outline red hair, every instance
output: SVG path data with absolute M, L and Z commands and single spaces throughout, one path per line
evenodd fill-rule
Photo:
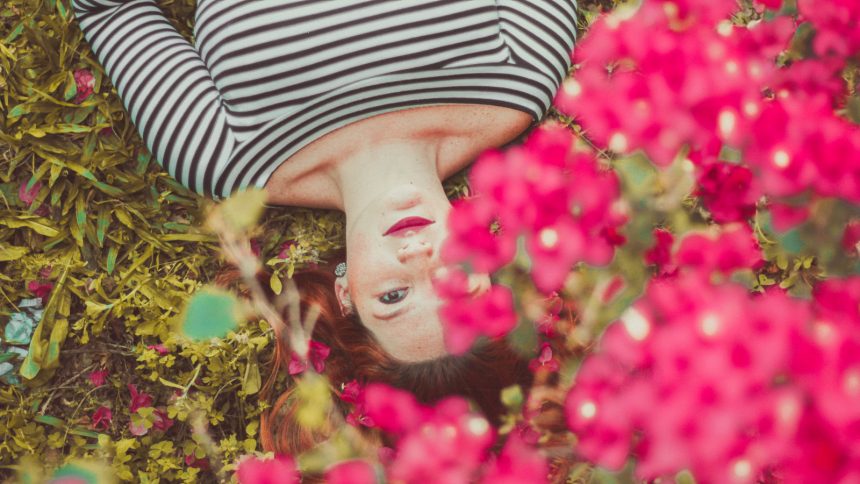
M 293 278 L 301 296 L 302 318 L 312 305 L 318 306 L 320 313 L 312 337 L 332 348 L 323 372 L 335 388 L 354 379 L 362 383 L 372 381 L 385 383 L 411 392 L 422 402 L 431 403 L 449 395 L 459 395 L 474 401 L 492 424 L 499 425 L 504 409 L 499 397 L 501 389 L 514 384 L 529 387 L 532 381 L 532 375 L 528 368 L 528 361 L 513 351 L 504 340 L 487 342 L 460 356 L 450 355 L 427 361 L 414 363 L 397 360 L 384 351 L 373 335 L 357 317 L 342 316 L 334 290 L 335 277 L 330 266 L 295 274 Z M 300 426 L 295 422 L 295 408 L 292 387 L 288 387 L 261 416 L 261 438 L 263 450 L 294 455 L 312 447 L 326 438 L 328 433 L 326 429 L 314 432 Z M 271 361 L 271 371 L 261 391 L 261 399 L 270 400 L 279 374 L 289 366 L 290 352 L 283 338 L 277 338 Z M 341 411 L 345 416 L 349 409 L 335 397 L 337 404 L 334 411 Z M 219 283 L 229 282 L 239 276 L 235 272 L 225 277 L 219 277 Z M 258 276 L 264 287 L 268 287 L 268 275 L 262 274 Z

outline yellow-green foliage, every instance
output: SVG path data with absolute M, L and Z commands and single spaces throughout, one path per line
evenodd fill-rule
M 7 0 L 0 7 L 0 330 L 29 293 L 27 283 L 40 280 L 54 284 L 27 360 L 19 371 L 22 386 L 0 385 L 0 479 L 12 473 L 10 466 L 25 456 L 35 456 L 39 465 L 51 469 L 81 457 L 106 457 L 119 479 L 143 482 L 201 482 L 226 478 L 237 456 L 259 449 L 259 374 L 266 375 L 272 335 L 264 321 L 250 321 L 215 343 L 181 343 L 170 331 L 189 296 L 222 269 L 215 238 L 200 228 L 209 201 L 196 196 L 166 175 L 145 148 L 113 88 L 76 25 L 68 0 Z M 290 276 L 297 267 L 318 261 L 342 245 L 343 218 L 338 213 L 270 207 L 256 236 L 267 268 L 282 276 Z M 153 396 L 154 407 L 164 407 L 176 424 L 165 433 L 152 430 L 152 409 L 129 413 L 129 384 Z M 177 29 L 191 41 L 194 0 L 160 1 Z M 94 94 L 77 104 L 74 71 L 87 68 L 94 76 Z M 214 474 L 186 466 L 185 455 L 203 457 L 214 450 L 222 459 Z M 112 425 L 105 431 L 94 431 L 89 417 L 102 405 L 113 411 Z M 96 388 L 89 383 L 89 372 L 108 369 L 108 383 Z M 18 198 L 22 183 L 27 190 L 40 185 L 35 201 L 29 206 Z M 203 416 L 209 432 L 192 432 L 195 415 Z M 150 429 L 139 438 L 128 431 L 131 421 Z M 462 176 L 449 185 L 451 195 L 465 190 Z M 295 241 L 284 259 L 277 257 L 286 241 Z M 164 344 L 170 353 L 162 355 L 146 346 Z
M 185 455 L 205 456 L 204 445 L 190 427 L 195 410 L 203 412 L 227 473 L 237 456 L 258 449 L 259 377 L 267 375 L 272 335 L 265 322 L 251 321 L 216 343 L 180 344 L 170 330 L 188 297 L 222 268 L 215 238 L 200 228 L 208 202 L 183 188 L 163 172 L 145 148 L 108 79 L 89 48 L 69 9 L 69 1 L 4 1 L 0 13 L 0 220 L 0 330 L 24 298 L 32 298 L 26 283 L 42 279 L 54 284 L 40 330 L 31 346 L 22 386 L 0 385 L 0 465 L 14 465 L 22 456 L 35 455 L 45 467 L 53 468 L 76 457 L 108 456 L 118 477 L 135 481 L 198 482 L 207 478 L 185 464 Z M 269 208 L 258 236 L 263 260 L 282 275 L 291 274 L 295 267 L 314 262 L 342 244 L 342 217 L 337 213 Z M 151 410 L 129 414 L 130 384 L 153 396 L 155 407 L 164 407 L 176 424 L 165 433 L 151 430 L 140 438 L 129 433 L 129 421 L 153 421 Z M 161 4 L 181 32 L 189 35 L 194 1 L 185 0 Z M 95 77 L 94 94 L 79 104 L 73 103 L 76 69 L 89 69 Z M 94 432 L 89 419 L 94 410 L 103 404 L 113 411 L 112 425 L 105 431 Z M 28 206 L 18 198 L 20 185 L 42 183 L 34 203 Z M 90 371 L 108 369 L 108 384 L 94 389 L 87 377 Z M 277 257 L 287 240 L 297 241 L 286 260 Z M 164 356 L 146 346 L 162 343 L 171 351 Z M 185 398 L 173 395 L 188 388 Z M 0 478 L 11 473 L 0 468 Z

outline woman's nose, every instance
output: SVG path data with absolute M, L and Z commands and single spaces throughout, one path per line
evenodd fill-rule
M 414 258 L 421 257 L 425 257 L 429 259 L 433 254 L 433 246 L 429 243 L 425 241 L 409 240 L 404 243 L 398 251 L 397 255 L 398 259 L 401 263 L 405 263 Z

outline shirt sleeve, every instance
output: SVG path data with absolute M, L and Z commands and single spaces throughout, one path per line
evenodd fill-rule
M 572 64 L 572 54 L 576 37 L 576 0 L 495 0 L 501 24 L 500 29 L 503 38 L 511 51 L 514 62 L 521 65 L 526 65 L 539 70 L 555 81 L 557 89 L 566 77 Z
M 126 109 L 149 150 L 170 175 L 199 194 L 211 195 L 215 179 L 226 165 L 236 143 L 234 135 L 231 131 L 221 96 L 208 70 L 195 48 L 174 29 L 154 0 L 72 0 L 72 6 L 81 29 L 90 46 L 113 83 Z

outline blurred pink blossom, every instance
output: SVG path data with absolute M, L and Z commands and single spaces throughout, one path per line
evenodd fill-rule
M 290 456 L 284 455 L 275 455 L 275 457 L 270 459 L 261 459 L 251 456 L 246 456 L 239 461 L 237 467 L 236 474 L 239 484 L 297 484 L 299 481 L 298 471 L 294 461 Z
M 372 465 L 366 461 L 362 460 L 347 460 L 339 462 L 331 468 L 325 474 L 326 482 L 330 484 L 377 484 L 377 480 L 376 473 Z
M 445 300 L 439 312 L 445 330 L 444 335 L 446 347 L 452 354 L 461 354 L 468 350 L 477 337 L 483 335 L 492 338 L 501 338 L 515 327 L 517 319 L 514 309 L 513 296 L 509 288 L 502 286 L 494 285 L 487 291 L 475 297 L 468 297 Z
M 109 371 L 105 369 L 101 370 L 93 371 L 88 374 L 89 380 L 94 387 L 99 387 L 105 384 L 106 378 L 109 373 Z
M 330 353 L 330 348 L 323 343 L 311 339 L 308 352 L 308 359 L 317 373 L 322 373 L 325 368 L 325 361 L 328 357 Z M 307 362 L 302 360 L 299 356 L 293 353 L 290 361 L 288 370 L 290 375 L 294 375 L 299 374 L 307 370 Z
M 537 357 L 531 360 L 529 364 L 529 368 L 532 372 L 542 369 L 551 372 L 555 372 L 559 370 L 560 366 L 559 361 L 553 357 L 553 351 L 551 345 L 547 342 L 542 342 L 540 351 Z
M 672 248 L 674 243 L 674 236 L 668 229 L 657 228 L 653 230 L 654 244 L 645 254 L 645 262 L 650 265 L 655 265 L 657 268 L 657 276 L 663 276 L 672 274 L 678 269 L 673 262 Z
M 79 104 L 88 98 L 93 93 L 94 85 L 94 77 L 88 69 L 78 69 L 74 71 L 74 78 L 76 85 L 77 94 L 73 101 L 75 104 Z
M 708 233 L 688 233 L 681 241 L 675 259 L 676 263 L 680 266 L 708 273 L 713 272 L 720 272 L 727 275 L 736 270 L 754 268 L 758 267 L 763 261 L 762 254 L 756 238 L 749 226 L 742 224 L 736 224 L 723 227 L 719 231 Z
M 171 428 L 174 423 L 173 419 L 169 418 L 165 407 L 157 407 L 154 412 L 155 419 L 153 423 L 153 428 L 160 431 L 165 432 Z
M 91 417 L 92 427 L 97 430 L 103 430 L 107 431 L 110 427 L 112 420 L 112 414 L 111 409 L 105 406 L 99 406 L 94 412 Z
M 532 447 L 525 443 L 519 433 L 512 431 L 499 456 L 492 461 L 481 482 L 488 484 L 510 484 L 531 483 L 536 484 L 546 482 L 549 471 L 548 464 L 542 454 Z
M 486 419 L 470 411 L 468 403 L 460 397 L 450 397 L 438 402 L 432 408 L 419 404 L 412 394 L 380 384 L 369 384 L 365 391 L 365 403 L 368 414 L 378 423 L 380 428 L 394 435 L 397 440 L 396 454 L 387 467 L 389 480 L 396 482 L 417 483 L 431 482 L 464 483 L 473 482 L 480 471 L 494 439 L 494 431 Z
M 29 190 L 27 188 L 28 182 L 26 181 L 21 183 L 19 187 L 18 194 L 19 199 L 26 205 L 29 206 L 33 204 L 39 192 L 42 187 L 41 181 L 37 181 Z
M 712 162 L 699 167 L 698 186 L 695 193 L 702 198 L 702 202 L 717 223 L 744 222 L 752 218 L 755 213 L 756 202 L 761 195 L 752 185 L 754 181 L 752 173 L 749 168 L 741 165 L 723 162 Z
M 153 400 L 152 396 L 144 392 L 138 392 L 136 386 L 136 385 L 128 383 L 128 386 L 131 396 L 129 407 L 129 413 L 133 414 L 136 413 L 139 408 L 152 406 Z
M 169 353 L 169 350 L 164 344 L 160 343 L 159 344 L 151 345 L 147 345 L 146 348 L 151 350 L 155 350 L 159 355 L 165 355 Z
M 27 290 L 32 293 L 37 297 L 44 299 L 50 294 L 54 286 L 52 282 L 46 281 L 30 281 L 27 285 Z

